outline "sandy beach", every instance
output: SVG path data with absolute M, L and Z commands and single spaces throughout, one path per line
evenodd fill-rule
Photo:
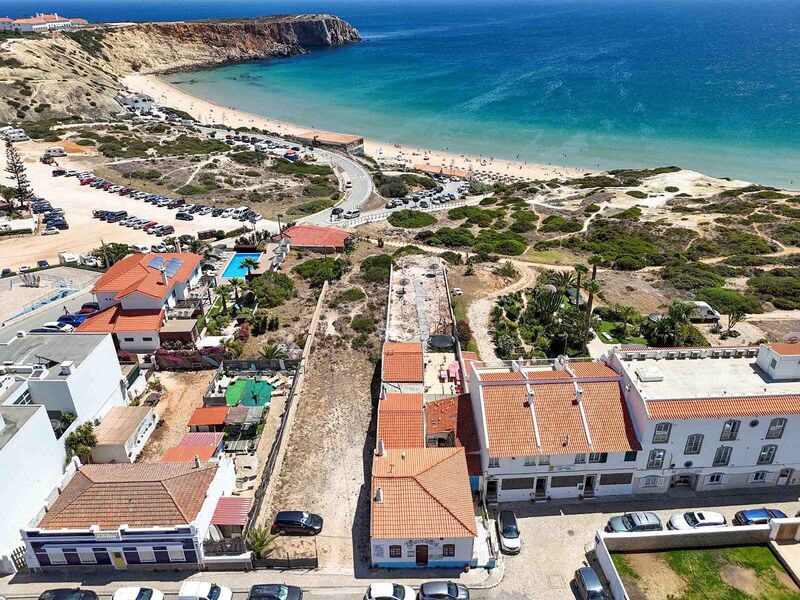
M 387 142 L 365 139 L 365 153 L 382 162 L 403 162 L 409 165 L 423 164 L 430 166 L 451 168 L 488 173 L 498 177 L 514 177 L 524 179 L 550 179 L 558 177 L 578 177 L 593 171 L 582 168 L 536 164 L 419 148 Z M 129 75 L 122 80 L 130 91 L 148 94 L 161 104 L 187 112 L 203 124 L 221 124 L 232 128 L 251 127 L 262 129 L 281 135 L 297 135 L 310 131 L 309 127 L 268 118 L 218 104 L 187 93 L 153 75 Z M 338 133 L 359 134 L 351 131 Z

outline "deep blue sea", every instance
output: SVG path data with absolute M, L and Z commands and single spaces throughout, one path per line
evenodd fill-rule
M 800 188 L 800 0 L 362 0 L 297 0 L 293 2 L 264 0 L 139 0 L 134 3 L 111 0 L 2 0 L 0 11 L 12 15 L 46 9 L 94 20 L 164 20 L 307 12 L 332 12 L 359 28 L 365 43 L 283 60 L 230 66 L 166 77 L 186 91 L 236 108 L 313 127 L 363 134 L 370 138 L 440 149 L 554 164 L 608 168 L 675 164 L 717 175 Z

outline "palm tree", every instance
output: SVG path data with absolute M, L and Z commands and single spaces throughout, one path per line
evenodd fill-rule
M 597 267 L 603 263 L 605 259 L 600 255 L 594 254 L 589 257 L 587 262 L 592 266 L 592 274 L 591 279 L 594 280 L 596 279 Z
M 222 312 L 227 313 L 227 298 L 232 291 L 232 287 L 227 284 L 216 286 L 215 290 L 217 295 L 221 298 L 222 304 Z
M 278 360 L 286 358 L 286 352 L 281 348 L 273 344 L 266 344 L 260 350 L 259 354 L 262 359 L 269 360 Z
M 594 295 L 600 292 L 602 288 L 600 281 L 592 279 L 584 283 L 584 290 L 588 293 L 587 306 L 587 319 L 584 337 L 584 345 L 588 344 L 589 332 L 591 325 L 591 320 L 593 308 Z
M 569 290 L 575 286 L 575 277 L 568 271 L 556 271 L 549 278 L 549 283 L 553 285 L 557 290 L 563 294 L 567 294 Z
M 195 238 L 190 241 L 187 246 L 186 250 L 193 253 L 198 254 L 205 256 L 210 253 L 211 247 L 205 242 Z
M 616 310 L 622 322 L 622 337 L 627 339 L 627 326 L 639 312 L 632 306 L 622 305 L 624 306 L 619 306 Z
M 685 330 L 690 323 L 690 318 L 694 307 L 691 303 L 680 300 L 673 300 L 667 308 L 667 318 L 673 327 L 674 333 L 674 342 L 675 346 L 681 346 L 683 342 Z
M 240 264 L 241 267 L 247 269 L 247 275 L 250 276 L 252 269 L 257 268 L 259 264 L 259 260 L 249 257 L 242 260 Z
M 236 304 L 240 304 L 239 291 L 240 288 L 243 287 L 244 281 L 239 278 L 232 278 L 227 281 L 233 291 Z
M 589 270 L 587 266 L 583 264 L 579 263 L 573 266 L 573 268 L 576 273 L 576 290 L 581 290 L 581 280 L 582 276 L 587 274 Z

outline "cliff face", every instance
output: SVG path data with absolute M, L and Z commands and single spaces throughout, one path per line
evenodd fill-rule
M 131 73 L 160 73 L 237 62 L 283 57 L 305 53 L 314 48 L 342 45 L 358 41 L 360 35 L 350 24 L 332 15 L 295 15 L 239 20 L 156 23 L 145 23 L 119 27 L 100 27 L 57 34 L 47 38 L 10 41 L 7 52 L 0 52 L 0 121 L 34 120 L 69 115 L 91 118 L 104 117 L 122 110 L 113 98 L 121 88 L 118 78 Z

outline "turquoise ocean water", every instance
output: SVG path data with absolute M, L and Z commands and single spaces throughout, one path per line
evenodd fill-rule
M 713 174 L 800 188 L 800 0 L 483 0 L 408 0 L 265 1 L 233 0 L 222 2 L 178 0 L 168 4 L 142 0 L 134 5 L 98 0 L 27 1 L 28 11 L 48 7 L 97 20 L 198 18 L 317 11 L 334 12 L 361 30 L 365 42 L 288 59 L 236 65 L 164 77 L 191 94 L 262 115 L 320 128 L 363 134 L 369 138 L 461 152 L 547 163 L 606 168 L 675 164 Z

